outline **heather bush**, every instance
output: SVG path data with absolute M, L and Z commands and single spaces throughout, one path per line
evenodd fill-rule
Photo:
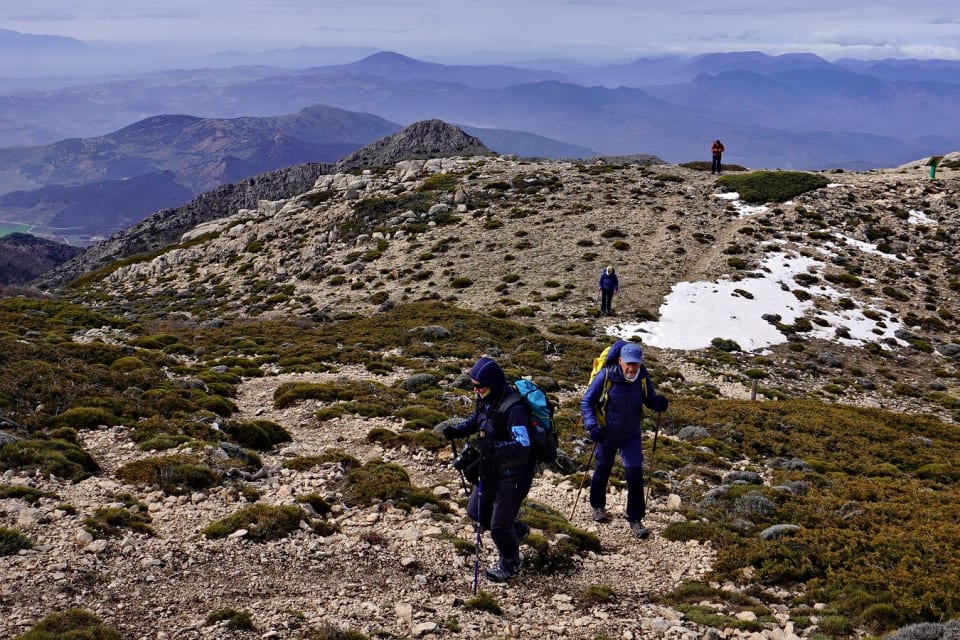
M 208 538 L 214 539 L 226 537 L 242 529 L 246 530 L 245 538 L 255 542 L 264 542 L 283 538 L 298 530 L 300 521 L 306 519 L 306 514 L 302 508 L 292 505 L 276 506 L 257 503 L 244 507 L 230 516 L 214 522 L 202 529 L 201 533 Z
M 28 537 L 18 530 L 4 527 L 0 527 L 0 556 L 14 555 L 23 549 L 28 549 L 32 547 L 32 542 Z
M 813 173 L 793 171 L 756 171 L 745 174 L 725 175 L 717 179 L 717 183 L 730 191 L 738 192 L 742 201 L 749 203 L 761 204 L 770 202 L 779 203 L 784 202 L 809 191 L 825 187 L 829 182 L 826 177 Z
M 49 614 L 33 625 L 29 631 L 13 639 L 16 640 L 122 640 L 119 632 L 103 623 L 97 616 L 85 610 L 77 608 L 71 608 L 63 611 Z

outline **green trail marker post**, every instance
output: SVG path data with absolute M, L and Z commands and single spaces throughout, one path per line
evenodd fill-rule
M 938 166 L 940 162 L 943 158 L 943 156 L 932 156 L 928 161 L 927 165 L 930 167 L 929 171 L 929 175 L 930 179 L 936 179 L 936 171 Z

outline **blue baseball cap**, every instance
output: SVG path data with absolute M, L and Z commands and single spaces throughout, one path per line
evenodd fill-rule
M 620 359 L 625 363 L 634 363 L 639 364 L 643 362 L 643 356 L 642 349 L 637 344 L 629 343 L 622 347 L 620 354 Z

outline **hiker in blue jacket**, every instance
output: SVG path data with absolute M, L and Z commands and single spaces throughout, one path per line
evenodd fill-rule
M 600 310 L 603 315 L 612 315 L 612 297 L 619 292 L 619 280 L 613 267 L 608 265 L 602 273 L 598 282 L 598 288 L 601 294 L 601 301 Z
M 474 486 L 468 502 L 467 511 L 472 519 L 488 530 L 500 556 L 497 564 L 484 572 L 487 578 L 496 582 L 503 582 L 518 575 L 522 560 L 519 550 L 519 542 L 529 534 L 529 526 L 519 520 L 520 508 L 530 489 L 535 471 L 535 464 L 528 427 L 531 418 L 528 408 L 514 388 L 508 384 L 502 368 L 492 359 L 484 357 L 477 361 L 470 371 L 470 379 L 477 397 L 475 409 L 471 416 L 458 424 L 445 426 L 441 432 L 449 440 L 466 437 L 479 432 L 478 444 L 481 454 L 479 481 Z
M 642 349 L 636 344 L 628 343 L 621 348 L 618 361 L 607 366 L 595 376 L 582 398 L 580 406 L 583 424 L 595 446 L 596 465 L 591 481 L 589 498 L 595 522 L 606 522 L 610 519 L 606 509 L 606 489 L 617 453 L 621 451 L 627 490 L 626 517 L 633 532 L 638 538 L 646 539 L 651 533 L 643 524 L 646 508 L 644 493 L 642 434 L 643 406 L 657 412 L 666 411 L 668 403 L 665 396 L 657 394 L 650 374 L 643 365 Z

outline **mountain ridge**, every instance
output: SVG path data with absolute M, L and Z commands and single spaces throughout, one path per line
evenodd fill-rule
M 695 59 L 641 59 L 624 67 L 612 66 L 565 71 L 557 78 L 592 91 L 595 108 L 584 114 L 576 103 L 548 119 L 525 118 L 531 106 L 520 101 L 507 110 L 507 87 L 491 89 L 488 66 L 424 63 L 386 51 L 352 63 L 251 75 L 245 79 L 238 70 L 206 71 L 186 93 L 175 83 L 165 86 L 156 75 L 150 85 L 123 82 L 84 89 L 75 86 L 68 94 L 47 93 L 0 102 L 0 114 L 11 122 L 51 131 L 65 122 L 76 128 L 82 119 L 93 119 L 101 125 L 115 113 L 117 127 L 129 124 L 131 104 L 163 112 L 205 114 L 209 117 L 276 116 L 279 103 L 293 110 L 319 103 L 377 115 L 402 124 L 434 118 L 476 127 L 522 130 L 594 149 L 600 154 L 647 152 L 677 163 L 703 156 L 703 140 L 725 137 L 737 149 L 743 166 L 813 169 L 853 166 L 892 166 L 959 146 L 955 65 L 905 61 L 902 68 L 924 79 L 938 73 L 942 82 L 933 84 L 902 83 L 881 71 L 871 76 L 871 66 L 833 63 L 805 54 L 774 56 L 758 53 L 707 54 Z M 798 92 L 794 100 L 775 102 L 764 95 L 762 87 L 743 86 L 739 104 L 714 104 L 690 82 L 699 75 L 748 70 L 764 74 L 810 72 L 856 74 L 847 78 L 887 83 L 885 92 L 866 97 L 822 95 L 819 88 Z M 605 105 L 599 86 L 640 88 L 650 95 L 687 94 L 686 104 L 660 106 L 654 121 L 686 120 L 677 126 L 682 136 L 620 130 L 633 119 L 645 117 L 641 109 L 617 103 Z M 842 132 L 842 139 L 859 139 L 869 155 L 852 158 L 817 132 Z M 768 121 L 756 129 L 742 116 L 758 108 L 768 113 Z M 552 122 L 558 119 L 574 123 L 558 132 Z M 883 144 L 866 145 L 870 135 L 885 137 Z M 834 119 L 845 112 L 867 115 L 859 118 Z M 936 145 L 922 140 L 928 134 L 941 136 Z M 933 107 L 937 117 L 917 118 Z M 792 142 L 777 149 L 777 143 L 788 136 Z M 66 118 L 60 109 L 67 109 L 76 114 Z M 822 157 L 823 165 L 812 164 Z
M 105 267 L 111 262 L 140 253 L 154 251 L 179 240 L 181 235 L 194 226 L 226 215 L 225 211 L 256 208 L 262 200 L 276 200 L 290 197 L 309 190 L 321 175 L 368 166 L 389 165 L 403 159 L 469 154 L 494 155 L 480 140 L 466 134 L 458 128 L 439 121 L 424 121 L 373 142 L 353 154 L 349 154 L 335 163 L 309 163 L 262 174 L 241 182 L 224 185 L 204 194 L 182 207 L 159 211 L 108 239 L 92 246 L 72 259 L 42 275 L 37 282 L 44 287 L 61 285 L 86 273 Z

